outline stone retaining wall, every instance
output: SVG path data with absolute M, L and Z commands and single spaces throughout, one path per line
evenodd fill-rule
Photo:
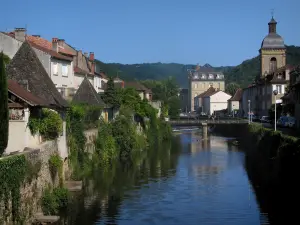
M 34 216 L 37 212 L 41 212 L 41 204 L 40 200 L 44 189 L 50 185 L 51 187 L 55 187 L 59 185 L 59 180 L 57 175 L 53 180 L 49 168 L 49 162 L 50 156 L 54 154 L 58 154 L 57 141 L 48 141 L 39 146 L 39 148 L 35 149 L 30 149 L 28 148 L 24 149 L 24 152 L 18 154 L 24 154 L 26 159 L 32 166 L 33 170 L 37 171 L 36 177 L 32 177 L 31 181 L 26 179 L 20 189 L 20 193 L 21 197 L 20 202 L 20 215 L 25 224 L 31 224 L 34 218 Z M 8 225 L 12 224 L 12 220 L 11 215 L 3 225 Z M 1 160 L 5 160 L 6 157 L 10 157 L 12 156 L 7 156 Z M 11 212 L 11 203 L 9 209 Z M 26 171 L 27 173 L 31 171 Z

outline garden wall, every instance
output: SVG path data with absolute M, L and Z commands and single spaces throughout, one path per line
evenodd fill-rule
M 49 141 L 40 145 L 38 149 L 25 149 L 24 152 L 16 155 L 7 156 L 0 159 L 0 164 L 4 165 L 7 161 L 11 163 L 7 164 L 13 168 L 6 168 L 10 171 L 1 171 L 1 173 L 8 173 L 4 176 L 0 174 L 2 184 L 8 184 L 11 190 L 2 190 L 6 185 L 0 186 L 0 195 L 2 194 L 2 197 L 0 196 L 0 215 L 4 216 L 0 220 L 0 224 L 13 224 L 13 220 L 15 220 L 15 224 L 30 224 L 34 219 L 35 214 L 42 211 L 41 209 L 40 200 L 44 189 L 50 185 L 51 187 L 58 186 L 59 182 L 58 176 L 52 177 L 49 167 L 49 162 L 50 156 L 58 153 L 57 145 L 57 141 Z M 10 182 L 15 182 L 21 175 L 24 172 L 23 180 L 20 180 L 20 187 L 16 186 L 11 186 Z M 26 163 L 21 165 L 24 167 L 17 170 L 18 174 L 15 174 L 12 170 L 16 169 L 18 161 Z M 8 193 L 12 193 L 12 197 L 8 199 L 6 198 Z M 18 196 L 15 192 L 19 191 L 19 196 L 20 198 L 13 196 Z M 13 207 L 17 204 L 18 209 Z M 23 161 L 24 157 L 26 161 Z

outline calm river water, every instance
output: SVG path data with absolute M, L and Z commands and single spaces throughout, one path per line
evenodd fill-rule
M 150 150 L 134 157 L 134 162 L 129 165 L 116 164 L 105 170 L 95 171 L 92 177 L 86 180 L 83 193 L 75 195 L 71 206 L 63 223 L 75 225 L 106 224 L 139 225 L 147 224 L 182 225 L 194 224 L 245 225 L 268 224 L 266 216 L 260 210 L 253 190 L 248 178 L 244 163 L 244 153 L 232 144 L 232 139 L 216 136 L 210 136 L 208 140 L 202 140 L 200 131 L 182 131 L 177 132 L 172 142 L 159 148 Z

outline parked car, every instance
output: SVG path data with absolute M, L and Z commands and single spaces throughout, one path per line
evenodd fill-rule
M 271 121 L 270 117 L 268 116 L 262 116 L 260 120 L 261 123 L 270 123 Z
M 252 115 L 252 120 L 253 122 L 257 122 L 260 121 L 259 117 L 255 115 Z
M 293 117 L 288 117 L 287 126 L 288 127 L 292 128 L 295 127 L 296 121 L 297 120 Z
M 281 116 L 277 121 L 277 125 L 280 127 L 287 127 L 288 125 L 288 121 L 289 121 L 287 116 Z

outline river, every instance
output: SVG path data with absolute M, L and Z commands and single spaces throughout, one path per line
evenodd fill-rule
M 135 156 L 132 164 L 124 165 L 117 163 L 108 168 L 94 171 L 93 175 L 85 180 L 84 192 L 75 195 L 63 223 L 75 225 L 106 224 L 138 225 L 147 224 L 160 224 L 169 225 L 184 224 L 245 225 L 268 224 L 267 216 L 261 212 L 244 166 L 244 153 L 234 145 L 232 139 L 213 135 L 206 140 L 202 140 L 200 130 L 175 132 L 175 136 L 172 142 L 161 147 L 152 149 Z

